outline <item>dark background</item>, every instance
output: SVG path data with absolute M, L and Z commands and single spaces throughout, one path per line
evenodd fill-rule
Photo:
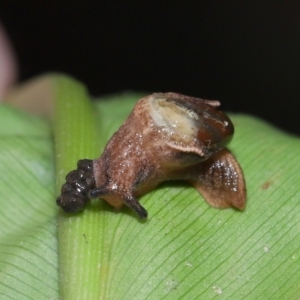
M 221 101 L 224 110 L 236 112 L 242 112 L 259 116 L 288 131 L 300 134 L 300 1 L 185 1 L 166 1 L 162 2 L 150 1 L 62 1 L 0 1 L 0 17 L 9 35 L 16 50 L 20 66 L 20 79 L 24 80 L 47 71 L 60 71 L 68 73 L 86 83 L 92 95 L 100 95 L 128 90 L 151 92 L 164 91 L 172 91 Z

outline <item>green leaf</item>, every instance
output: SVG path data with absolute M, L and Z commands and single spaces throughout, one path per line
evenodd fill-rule
M 52 202 L 54 190 L 53 146 L 51 138 L 49 125 L 43 119 L 26 115 L 8 106 L 0 105 L 0 171 L 1 177 L 0 186 L 1 196 L 0 201 L 1 205 L 0 218 L 0 299 L 58 299 L 58 272 L 56 226 L 56 209 Z
M 57 242 L 54 216 L 58 214 L 60 289 L 60 295 L 65 299 L 211 299 L 219 297 L 223 299 L 298 299 L 300 295 L 300 236 L 299 207 L 300 189 L 299 138 L 287 134 L 258 119 L 243 115 L 231 115 L 237 132 L 230 146 L 245 172 L 248 194 L 248 203 L 244 213 L 230 209 L 220 210 L 210 207 L 192 187 L 179 182 L 166 183 L 140 199 L 150 214 L 147 222 L 140 222 L 128 208 L 117 212 L 101 200 L 92 202 L 82 214 L 69 215 L 56 211 L 54 185 L 53 147 L 49 124 L 43 119 L 26 115 L 2 104 L 0 108 L 0 170 L 3 178 L 0 183 L 1 196 L 0 227 L 0 294 L 3 299 L 58 299 Z M 70 169 L 74 169 L 79 158 L 91 158 L 100 155 L 106 142 L 126 118 L 140 95 L 126 94 L 104 99 L 92 105 L 82 85 L 65 77 L 56 75 L 48 78 L 53 89 L 44 91 L 52 94 L 54 105 L 54 130 L 58 180 L 57 189 L 61 184 L 64 176 Z

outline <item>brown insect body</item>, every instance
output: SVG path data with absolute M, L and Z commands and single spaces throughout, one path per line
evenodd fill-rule
M 139 100 L 129 117 L 116 133 L 112 136 L 100 158 L 93 161 L 93 171 L 96 187 L 89 192 L 89 198 L 102 198 L 117 208 L 121 208 L 124 203 L 131 208 L 142 218 L 147 217 L 147 212 L 141 205 L 136 198 L 146 193 L 163 181 L 180 179 L 185 180 L 194 185 L 211 206 L 222 208 L 233 206 L 239 209 L 244 209 L 246 194 L 243 173 L 235 158 L 225 147 L 233 137 L 234 129 L 231 120 L 223 113 L 215 108 L 221 104 L 217 101 L 210 101 L 186 96 L 174 93 L 157 93 Z

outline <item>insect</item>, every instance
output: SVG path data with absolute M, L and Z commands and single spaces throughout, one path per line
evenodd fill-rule
M 147 212 L 137 199 L 142 195 L 152 190 L 162 182 L 169 180 L 183 180 L 188 182 L 196 188 L 210 205 L 220 208 L 233 207 L 243 211 L 246 201 L 246 193 L 245 182 L 242 170 L 236 159 L 226 147 L 233 137 L 234 129 L 232 122 L 226 114 L 217 109 L 220 105 L 220 102 L 191 97 L 175 93 L 155 93 L 139 100 L 130 115 L 124 123 L 108 142 L 101 156 L 94 160 L 79 160 L 78 169 L 70 172 L 66 178 L 66 182 L 62 187 L 61 194 L 57 199 L 57 204 L 67 212 L 74 212 L 81 211 L 89 200 L 95 198 L 102 198 L 119 210 L 124 204 L 136 212 L 139 217 L 143 219 L 147 217 Z

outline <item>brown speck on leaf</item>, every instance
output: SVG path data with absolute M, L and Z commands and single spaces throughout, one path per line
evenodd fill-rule
M 88 241 L 87 241 L 85 233 L 83 233 L 83 237 L 86 243 L 87 245 L 88 243 Z
M 261 187 L 262 190 L 266 190 L 267 189 L 271 186 L 273 182 L 271 181 L 267 181 L 263 183 Z

